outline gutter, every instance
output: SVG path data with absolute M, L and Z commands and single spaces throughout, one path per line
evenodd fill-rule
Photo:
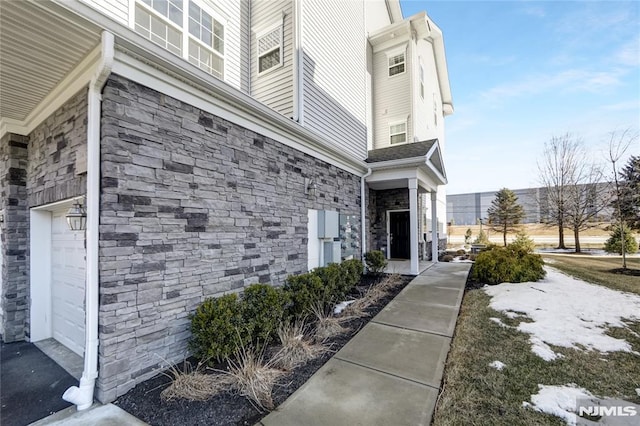
M 361 255 L 361 259 L 364 265 L 365 261 L 365 254 L 367 251 L 366 241 L 366 237 L 367 231 L 365 230 L 366 218 L 365 192 L 365 183 L 366 178 L 370 176 L 373 172 L 371 168 L 368 168 L 367 173 L 361 176 Z
M 87 217 L 86 244 L 85 340 L 84 369 L 79 385 L 68 388 L 63 395 L 63 399 L 76 405 L 78 411 L 90 408 L 93 403 L 95 384 L 98 373 L 98 349 L 99 269 L 98 265 L 99 235 L 100 160 L 100 130 L 102 90 L 111 71 L 114 60 L 114 35 L 105 31 L 102 34 L 101 59 L 90 82 L 88 92 L 87 131 L 87 183 L 86 206 Z

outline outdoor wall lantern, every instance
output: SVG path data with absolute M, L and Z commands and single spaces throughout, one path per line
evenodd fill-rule
M 66 216 L 67 222 L 70 230 L 75 231 L 80 231 L 86 229 L 86 222 L 87 218 L 85 209 L 83 207 L 80 202 L 76 200 L 73 205 L 69 210 Z
M 317 188 L 316 184 L 314 180 L 310 178 L 305 178 L 305 192 L 304 190 L 305 195 L 307 195 L 311 197 L 315 196 L 316 188 Z

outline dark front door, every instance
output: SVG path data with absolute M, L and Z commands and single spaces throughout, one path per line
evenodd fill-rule
M 410 235 L 409 231 L 410 227 L 410 212 L 390 212 L 390 258 L 406 259 L 410 259 Z

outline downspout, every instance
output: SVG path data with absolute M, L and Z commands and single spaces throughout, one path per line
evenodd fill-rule
M 87 129 L 87 184 L 86 207 L 87 217 L 86 242 L 85 342 L 84 369 L 79 385 L 68 388 L 63 395 L 63 399 L 76 405 L 78 411 L 88 409 L 93 403 L 95 383 L 98 373 L 98 324 L 99 296 L 98 261 L 99 237 L 100 155 L 100 130 L 102 89 L 112 69 L 114 58 L 114 35 L 105 31 L 102 34 L 102 50 L 101 59 L 90 82 L 88 92 Z
M 304 71 L 304 56 L 302 35 L 303 0 L 297 0 L 293 2 L 293 64 L 293 120 L 304 126 L 304 113 L 303 109 L 304 97 L 304 89 L 303 85 Z
M 365 179 L 372 174 L 372 169 L 369 167 L 367 173 L 361 177 L 361 252 L 362 256 L 361 257 L 363 264 L 365 259 L 365 253 L 367 252 L 366 245 L 367 241 L 366 237 L 367 233 L 367 230 L 365 230 L 366 218 L 365 192 Z

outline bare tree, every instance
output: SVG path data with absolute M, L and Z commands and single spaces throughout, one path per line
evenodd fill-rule
M 603 178 L 603 173 L 601 168 L 594 164 L 585 161 L 577 165 L 573 177 L 573 182 L 565 188 L 565 224 L 573 231 L 575 242 L 575 252 L 580 254 L 581 248 L 579 236 L 580 232 L 593 227 L 597 225 L 597 220 L 601 212 L 607 208 L 611 200 L 611 192 L 608 185 L 602 182 Z
M 621 187 L 619 179 L 618 163 L 632 144 L 638 141 L 638 133 L 628 128 L 620 131 L 614 131 L 609 134 L 608 147 L 609 145 L 608 159 L 612 167 L 614 189 L 615 191 L 615 201 L 616 215 L 621 230 L 622 264 L 623 269 L 627 269 L 625 243 L 625 233 L 623 224 L 624 220 L 621 209 Z
M 572 136 L 569 132 L 561 136 L 555 136 L 545 143 L 542 162 L 538 162 L 539 177 L 541 186 L 545 188 L 545 198 L 538 200 L 544 212 L 548 223 L 558 227 L 558 249 L 566 249 L 564 238 L 564 230 L 567 225 L 566 221 L 568 196 L 567 188 L 574 184 L 576 172 L 584 153 L 581 140 Z

